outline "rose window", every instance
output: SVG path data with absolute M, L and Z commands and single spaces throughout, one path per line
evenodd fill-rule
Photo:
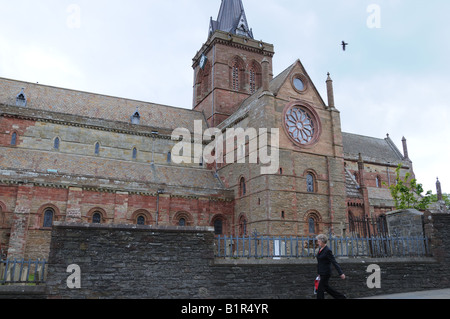
M 313 143 L 315 139 L 317 131 L 316 123 L 312 115 L 308 111 L 303 108 L 298 106 L 294 106 L 287 111 L 285 117 L 285 128 L 291 139 L 298 143 L 302 145 L 307 145 Z

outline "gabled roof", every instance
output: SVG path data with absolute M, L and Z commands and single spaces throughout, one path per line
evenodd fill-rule
M 389 137 L 389 136 L 384 139 L 377 138 L 342 132 L 344 153 L 344 158 L 352 160 L 358 160 L 360 153 L 364 162 L 385 163 L 395 164 L 404 163 L 405 159 L 393 142 Z
M 211 18 L 210 24 L 209 35 L 210 36 L 217 30 L 219 30 L 230 33 L 245 36 L 253 39 L 253 34 L 251 29 L 249 28 L 244 9 L 243 5 L 242 0 L 222 0 L 222 1 L 218 16 L 217 21 L 215 21 Z

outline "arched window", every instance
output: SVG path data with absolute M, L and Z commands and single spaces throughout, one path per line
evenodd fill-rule
M 95 212 L 92 217 L 92 223 L 95 224 L 99 224 L 101 223 L 101 219 L 102 219 L 101 213 L 97 212 Z
M 170 151 L 167 153 L 167 163 L 171 163 L 172 162 L 171 158 L 172 156 L 170 155 L 172 155 Z
M 180 218 L 178 222 L 178 225 L 182 227 L 185 227 L 186 225 L 186 219 L 184 218 Z
M 241 216 L 239 220 L 239 235 L 242 236 L 247 236 L 247 220 L 245 216 Z
M 310 234 L 314 234 L 316 233 L 316 229 L 315 225 L 316 223 L 314 219 L 315 218 L 310 217 L 308 221 L 308 226 L 309 232 Z
M 240 196 L 245 196 L 246 194 L 246 182 L 244 177 L 241 177 L 240 182 L 240 187 L 239 192 L 240 190 Z
M 307 186 L 307 192 L 312 193 L 316 192 L 315 191 L 315 179 L 313 175 L 314 174 L 308 173 L 306 180 Z
M 132 155 L 132 159 L 137 159 L 137 148 L 133 148 Z
M 214 232 L 216 235 L 220 235 L 223 234 L 223 223 L 222 219 L 216 219 L 214 222 Z
M 252 94 L 256 92 L 259 88 L 261 85 L 262 80 L 261 77 L 261 66 L 255 61 L 251 64 L 249 72 L 249 85 L 250 93 Z
M 141 215 L 137 217 L 137 225 L 145 225 L 146 223 L 146 221 L 145 216 Z
M 99 155 L 100 151 L 100 145 L 97 141 L 95 144 L 95 151 L 94 149 L 95 155 Z
M 55 150 L 59 150 L 60 146 L 60 138 L 58 137 L 57 136 L 54 140 L 54 148 Z
M 16 146 L 17 142 L 17 133 L 15 132 L 14 131 L 11 137 L 11 146 Z
M 44 211 L 44 216 L 43 227 L 46 228 L 51 228 L 53 224 L 53 221 L 54 213 L 53 209 L 49 208 Z
M 318 234 L 321 232 L 320 225 L 321 221 L 321 217 L 319 213 L 315 211 L 313 211 L 306 214 L 304 219 L 305 223 L 305 232 L 310 235 L 313 235 Z

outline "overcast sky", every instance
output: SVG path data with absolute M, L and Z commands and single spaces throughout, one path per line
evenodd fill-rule
M 440 179 L 444 192 L 450 193 L 450 171 L 448 167 L 450 156 L 449 94 L 450 86 L 450 23 L 448 19 L 450 0 L 323 0 L 317 1 L 295 0 L 243 0 L 248 22 L 256 39 L 274 44 L 276 53 L 273 59 L 275 76 L 292 64 L 296 59 L 300 59 L 322 96 L 326 100 L 325 80 L 327 72 L 331 73 L 334 85 L 336 107 L 341 111 L 342 131 L 381 138 L 388 133 L 402 152 L 401 138 L 406 137 L 416 176 L 425 189 L 435 191 L 436 176 Z M 221 0 L 68 0 L 0 0 L 0 77 L 14 79 L 192 109 L 192 90 L 193 80 L 192 59 L 207 38 L 210 17 L 217 18 Z M 340 44 L 342 39 L 350 44 L 344 53 Z

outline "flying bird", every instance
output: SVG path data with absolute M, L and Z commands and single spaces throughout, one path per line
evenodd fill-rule
M 344 41 L 342 41 L 343 52 L 344 51 L 346 50 L 346 46 L 349 44 Z

